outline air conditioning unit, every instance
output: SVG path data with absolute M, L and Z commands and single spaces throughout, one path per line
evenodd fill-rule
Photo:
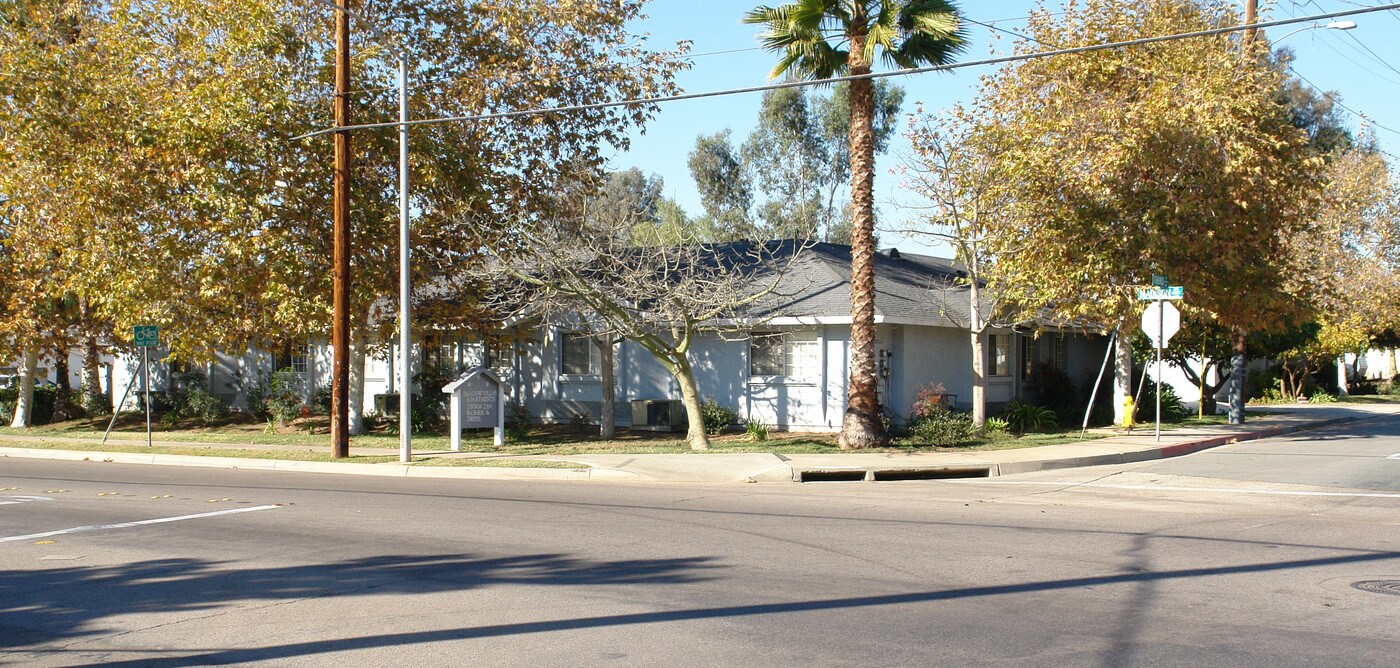
M 374 401 L 375 411 L 379 414 L 385 416 L 395 416 L 399 414 L 400 402 L 400 393 L 388 393 L 384 394 L 374 394 Z M 415 394 L 410 398 L 416 403 L 419 395 Z
M 640 399 L 631 401 L 632 411 L 632 429 L 668 432 L 675 431 L 686 424 L 686 417 L 683 402 L 679 400 L 661 400 Z

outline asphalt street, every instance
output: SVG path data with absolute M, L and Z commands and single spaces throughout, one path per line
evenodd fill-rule
M 348 665 L 592 666 L 601 665 L 1379 666 L 1400 654 L 1400 462 L 1395 419 L 1383 419 L 1142 465 L 1065 470 L 982 480 L 789 484 L 659 484 L 379 478 L 0 458 L 0 663 L 37 666 Z

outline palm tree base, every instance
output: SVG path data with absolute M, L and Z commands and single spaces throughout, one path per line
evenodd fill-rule
M 842 430 L 838 438 L 838 445 L 842 450 L 877 448 L 886 446 L 889 442 L 882 423 L 877 416 L 865 414 L 848 410 L 845 416 Z

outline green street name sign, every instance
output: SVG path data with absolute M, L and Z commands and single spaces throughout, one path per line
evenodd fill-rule
M 1153 274 L 1151 278 L 1151 285 L 1158 288 L 1165 288 L 1169 287 L 1170 281 L 1166 276 Z
M 1170 286 L 1162 288 L 1162 287 L 1143 289 L 1138 289 L 1137 294 L 1139 300 L 1147 301 L 1162 300 L 1179 300 L 1184 298 L 1184 288 L 1181 286 Z
M 143 325 L 145 326 L 135 326 L 133 330 L 133 340 L 136 347 L 159 347 L 158 326 Z

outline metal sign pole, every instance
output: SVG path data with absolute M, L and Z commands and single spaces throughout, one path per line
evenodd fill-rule
M 145 396 L 147 442 L 148 448 L 152 446 L 151 431 L 151 409 L 150 386 L 149 361 L 149 347 L 143 347 L 144 388 Z
M 1156 384 L 1156 422 L 1155 441 L 1160 442 L 1162 416 L 1161 415 L 1161 393 L 1163 381 L 1162 376 L 1162 353 L 1164 342 L 1164 300 L 1157 301 L 1159 311 L 1158 320 L 1158 334 L 1156 344 L 1157 359 Z
M 126 402 L 140 375 L 139 373 L 133 375 L 129 381 L 126 390 L 123 394 L 121 400 L 113 410 L 113 415 L 106 430 L 101 445 L 105 445 L 116 420 L 120 413 L 122 408 L 126 405 Z M 110 388 L 110 380 L 111 376 L 109 374 L 109 390 Z

